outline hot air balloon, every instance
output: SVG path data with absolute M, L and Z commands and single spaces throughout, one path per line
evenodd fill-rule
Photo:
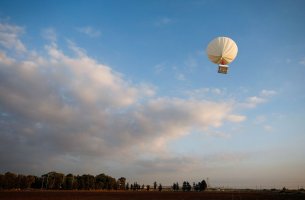
M 218 73 L 228 74 L 227 73 L 229 68 L 228 64 L 234 60 L 237 55 L 238 49 L 238 48 L 235 42 L 231 39 L 227 37 L 218 37 L 214 39 L 208 44 L 206 51 L 206 52 L 210 61 L 214 63 L 219 65 L 218 68 Z

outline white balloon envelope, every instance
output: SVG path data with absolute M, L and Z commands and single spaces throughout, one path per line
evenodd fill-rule
M 218 72 L 226 74 L 228 70 L 228 64 L 232 62 L 235 58 L 236 57 L 238 52 L 238 48 L 235 42 L 231 39 L 227 37 L 218 37 L 214 39 L 213 39 L 208 45 L 206 52 L 210 61 L 214 63 L 219 65 L 219 67 Z

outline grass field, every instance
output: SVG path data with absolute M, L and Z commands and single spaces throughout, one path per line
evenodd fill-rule
M 0 199 L 3 200 L 58 200 L 64 200 L 68 199 L 75 200 L 136 200 L 144 199 L 142 200 L 161 200 L 165 199 L 174 200 L 305 200 L 305 194 L 297 192 L 284 193 L 265 191 L 240 191 L 223 192 L 219 191 L 193 192 L 118 192 L 84 191 L 0 191 Z

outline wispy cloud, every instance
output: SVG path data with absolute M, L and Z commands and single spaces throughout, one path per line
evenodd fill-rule
M 166 63 L 164 62 L 162 63 L 160 63 L 154 66 L 154 70 L 155 74 L 159 74 L 163 72 L 164 71 L 166 67 Z
M 267 120 L 266 116 L 262 115 L 260 115 L 256 117 L 254 121 L 254 124 L 261 124 L 267 121 Z
M 273 90 L 265 90 L 265 89 L 261 91 L 258 96 L 252 96 L 247 98 L 245 102 L 240 104 L 243 107 L 250 108 L 254 108 L 259 104 L 265 103 L 266 102 L 273 96 L 277 94 L 277 92 Z
M 83 49 L 77 46 L 73 41 L 69 40 L 67 40 L 68 46 L 78 57 L 87 57 L 85 49 Z
M 263 127 L 266 132 L 271 132 L 275 129 L 270 125 L 264 125 Z
M 299 63 L 301 65 L 305 66 L 305 58 L 304 58 L 300 60 Z
M 0 44 L 4 47 L 8 49 L 13 49 L 17 51 L 18 52 L 24 52 L 26 51 L 26 47 L 25 46 L 21 41 L 19 37 L 24 33 L 24 28 L 19 26 L 9 24 L 5 23 L 0 23 Z
M 42 37 L 51 42 L 55 43 L 57 40 L 57 34 L 54 28 L 49 27 L 49 28 L 44 29 L 42 32 Z
M 185 75 L 182 73 L 176 73 L 175 78 L 180 81 L 185 81 L 186 79 Z
M 197 60 L 193 57 L 189 56 L 185 62 L 184 63 L 187 69 L 191 72 L 198 66 Z
M 162 17 L 164 18 L 161 18 L 155 21 L 154 24 L 156 26 L 161 27 L 159 26 L 164 26 L 168 25 L 173 22 L 173 20 L 167 17 Z
M 278 93 L 274 90 L 265 90 L 265 89 L 261 91 L 260 94 L 261 97 L 265 97 L 266 98 L 271 97 L 277 94 Z
M 227 92 L 225 88 L 212 88 L 204 87 L 206 88 L 201 88 L 190 90 L 184 91 L 183 93 L 188 96 L 192 98 L 198 98 L 198 99 L 202 98 L 215 97 L 219 96 L 223 97 Z
M 245 104 L 247 107 L 253 108 L 257 106 L 259 104 L 266 102 L 266 99 L 265 99 L 261 97 L 255 96 L 250 96 L 252 97 L 248 97 Z
M 101 35 L 101 31 L 90 26 L 86 26 L 84 27 L 80 27 L 76 29 L 79 31 L 79 32 L 84 34 L 88 36 L 93 38 L 98 37 L 102 36 Z
M 230 133 L 222 132 L 224 131 L 214 130 L 210 130 L 205 132 L 207 135 L 214 136 L 221 138 L 222 138 L 226 139 L 231 138 L 231 134 Z

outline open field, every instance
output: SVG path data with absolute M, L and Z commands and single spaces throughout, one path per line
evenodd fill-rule
M 305 198 L 305 194 L 296 192 L 284 193 L 265 191 L 241 191 L 221 192 L 217 191 L 199 192 L 118 192 L 84 191 L 0 191 L 0 200 L 49 200 L 53 199 L 60 200 L 64 200 L 68 199 L 75 200 L 129 200 L 141 200 L 139 199 L 152 200 L 166 199 L 173 200 L 239 200 L 304 200 Z

